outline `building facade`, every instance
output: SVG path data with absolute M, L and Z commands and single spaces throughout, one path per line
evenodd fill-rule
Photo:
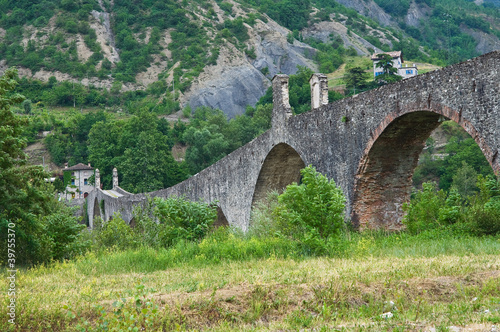
M 66 190 L 62 195 L 64 199 L 68 200 L 73 199 L 85 198 L 88 194 L 88 193 L 94 189 L 94 185 L 90 183 L 90 179 L 94 174 L 94 168 L 89 165 L 91 164 L 86 165 L 81 163 L 73 166 L 68 168 L 68 167 L 63 170 L 64 174 L 64 182 L 66 185 Z
M 404 60 L 402 51 L 397 51 L 393 52 L 377 53 L 372 55 L 371 60 L 373 61 L 373 65 L 374 77 L 376 77 L 383 74 L 383 69 L 378 66 L 382 54 L 389 54 L 392 58 L 393 68 L 397 68 L 397 75 L 403 77 L 403 79 L 411 77 L 418 75 L 418 69 L 415 63 L 410 67 L 406 63 L 403 67 Z

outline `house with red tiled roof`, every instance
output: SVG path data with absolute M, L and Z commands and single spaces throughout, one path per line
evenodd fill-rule
M 94 168 L 89 165 L 91 164 L 86 165 L 81 163 L 70 167 L 63 168 L 64 179 L 64 183 L 66 186 L 66 190 L 64 195 L 63 195 L 65 199 L 75 199 L 82 198 L 86 197 L 89 192 L 94 189 L 93 183 L 92 185 L 89 180 L 94 174 Z
M 378 67 L 378 63 L 380 60 L 382 54 L 389 54 L 392 58 L 393 68 L 398 69 L 396 74 L 404 78 L 404 79 L 418 75 L 418 69 L 416 65 L 408 66 L 408 64 L 403 65 L 404 61 L 402 51 L 392 51 L 394 52 L 377 53 L 372 55 L 371 59 L 373 62 L 374 78 L 384 73 L 381 67 Z

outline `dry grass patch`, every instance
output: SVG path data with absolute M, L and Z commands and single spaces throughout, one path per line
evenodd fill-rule
M 319 258 L 298 260 L 282 259 L 255 260 L 244 262 L 224 262 L 219 264 L 195 266 L 188 265 L 150 273 L 130 273 L 102 275 L 82 272 L 82 266 L 100 263 L 96 258 L 19 271 L 17 280 L 18 294 L 18 309 L 16 331 L 74 330 L 76 326 L 99 330 L 100 323 L 117 324 L 125 310 L 133 311 L 139 298 L 137 317 L 144 320 L 138 325 L 166 330 L 178 328 L 182 330 L 284 330 L 332 328 L 350 330 L 382 330 L 415 329 L 432 326 L 471 326 L 475 324 L 500 324 L 500 255 L 480 255 L 474 256 L 443 256 L 428 258 L 363 258 L 343 259 Z M 393 317 L 389 319 L 380 318 L 385 312 L 391 312 Z M 10 326 L 2 321 L 0 329 L 8 330 Z M 2 278 L 1 287 L 7 287 L 6 278 Z M 1 310 L 6 314 L 5 304 Z

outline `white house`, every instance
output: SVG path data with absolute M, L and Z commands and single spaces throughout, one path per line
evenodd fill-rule
M 380 67 L 376 67 L 379 61 L 382 54 L 389 54 L 392 58 L 393 68 L 397 68 L 397 75 L 403 77 L 403 79 L 411 77 L 418 75 L 418 69 L 415 63 L 409 67 L 406 63 L 404 67 L 403 65 L 404 61 L 402 51 L 396 51 L 392 52 L 378 53 L 372 55 L 371 59 L 373 62 L 374 77 L 383 74 L 383 69 Z
M 87 165 L 80 163 L 71 167 L 63 169 L 65 182 L 69 179 L 67 183 L 65 199 L 75 199 L 82 198 L 86 197 L 89 192 L 94 189 L 94 186 L 90 184 L 89 179 L 94 173 L 94 168 L 90 166 L 90 164 Z

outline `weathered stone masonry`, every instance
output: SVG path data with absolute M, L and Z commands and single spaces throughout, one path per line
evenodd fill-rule
M 280 189 L 299 178 L 299 169 L 310 164 L 341 186 L 347 198 L 347 211 L 355 225 L 361 228 L 375 228 L 396 229 L 401 226 L 402 204 L 409 200 L 413 171 L 427 138 L 443 119 L 448 118 L 460 124 L 477 142 L 496 174 L 500 174 L 500 52 L 496 51 L 474 59 L 386 86 L 326 105 L 324 76 L 316 75 L 311 78 L 313 96 L 312 111 L 293 117 L 288 100 L 288 77 L 278 74 L 273 80 L 273 100 L 274 104 L 272 126 L 270 130 L 193 177 L 173 187 L 149 193 L 153 197 L 157 196 L 184 195 L 191 200 L 219 201 L 221 220 L 246 230 L 249 224 L 252 205 L 264 198 L 268 189 Z M 145 201 L 145 194 L 132 195 L 117 187 L 113 192 L 97 189 L 89 194 L 88 214 L 92 226 L 93 216 L 100 215 L 107 220 L 117 211 L 128 221 L 132 219 L 132 207 Z

